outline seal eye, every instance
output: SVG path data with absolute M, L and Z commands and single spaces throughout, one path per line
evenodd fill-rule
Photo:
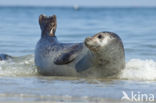
M 101 39 L 102 39 L 102 35 L 99 35 L 98 38 Z

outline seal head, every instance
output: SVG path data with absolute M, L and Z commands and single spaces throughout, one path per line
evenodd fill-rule
M 125 56 L 123 44 L 119 36 L 116 34 L 112 32 L 101 32 L 91 37 L 86 38 L 85 40 L 85 44 L 92 54 L 93 55 L 95 68 L 101 68 L 101 71 L 102 75 L 108 76 L 112 75 L 117 74 L 123 69 L 124 69 L 125 65 Z
M 86 38 L 85 40 L 85 44 L 90 50 L 96 52 L 94 51 L 99 52 L 102 50 L 102 51 L 107 49 L 111 49 L 111 47 L 115 47 L 112 45 L 116 44 L 114 45 L 121 46 L 123 49 L 123 44 L 119 36 L 116 34 L 112 32 L 102 32 L 98 33 L 91 37 Z

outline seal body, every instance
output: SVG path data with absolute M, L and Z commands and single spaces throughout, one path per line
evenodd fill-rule
M 83 44 L 82 43 L 70 44 L 71 43 L 67 44 L 60 43 L 58 42 L 56 37 L 50 37 L 46 38 L 41 38 L 37 44 L 36 46 L 35 55 L 35 62 L 39 72 L 40 73 L 44 75 L 49 75 L 62 76 L 73 76 L 77 75 L 77 73 L 75 69 L 75 64 L 78 58 L 77 56 L 79 55 L 79 59 L 81 56 L 80 57 L 81 53 L 83 56 L 82 52 L 83 48 Z M 76 61 L 75 59 L 76 56 Z
M 110 32 L 102 32 L 98 33 L 91 37 L 86 38 L 84 42 L 85 43 L 60 43 L 57 39 L 55 35 L 56 27 L 56 15 L 48 17 L 42 15 L 39 17 L 39 21 L 42 33 L 41 38 L 38 42 L 36 46 L 35 53 L 35 63 L 37 67 L 39 73 L 45 75 L 66 76 L 82 76 L 103 77 L 107 77 L 114 76 L 118 75 L 125 66 L 125 59 L 124 48 L 121 40 L 119 36 L 114 33 Z

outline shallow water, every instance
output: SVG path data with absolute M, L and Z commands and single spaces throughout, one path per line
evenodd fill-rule
M 152 94 L 156 95 L 155 91 L 155 87 L 156 83 L 154 82 L 146 82 L 136 81 L 116 80 L 104 80 L 90 79 L 63 77 L 49 77 L 37 76 L 35 77 L 2 77 L 0 83 L 1 83 L 0 100 L 1 101 L 9 101 L 38 101 L 51 101 L 78 102 L 93 102 L 98 101 L 98 102 L 107 100 L 115 100 L 119 101 L 122 96 L 122 91 L 126 91 L 129 95 L 132 90 L 136 93 L 141 92 L 141 93 Z M 6 84 L 7 86 L 8 89 L 6 89 Z
M 19 57 L 12 60 L 4 61 L 0 62 L 0 101 L 27 101 L 31 102 L 42 101 L 69 102 L 113 102 L 120 102 L 121 97 L 123 96 L 122 91 L 125 91 L 129 96 L 133 90 L 137 95 L 138 91 L 141 94 L 145 93 L 149 95 L 149 94 L 153 94 L 156 98 L 156 51 L 156 35 L 155 37 L 156 29 L 156 20 L 155 22 L 156 14 L 156 8 L 81 8 L 78 10 L 74 10 L 73 8 L 45 7 L 0 7 L 0 21 L 1 19 L 0 28 L 0 53 L 5 53 Z M 126 55 L 126 67 L 124 71 L 120 74 L 120 79 L 114 79 L 116 80 L 108 79 L 82 78 L 70 77 L 48 77 L 40 76 L 37 72 L 36 68 L 34 64 L 34 59 L 33 54 L 36 43 L 40 37 L 40 29 L 38 23 L 38 16 L 43 13 L 49 15 L 56 14 L 57 16 L 58 26 L 56 34 L 59 40 L 63 42 L 79 42 L 84 41 L 85 37 L 93 35 L 98 32 L 105 31 L 112 31 L 116 33 L 120 36 L 123 41 L 125 49 Z

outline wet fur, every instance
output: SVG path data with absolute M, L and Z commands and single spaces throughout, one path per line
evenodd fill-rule
M 92 37 L 88 38 L 85 39 L 84 43 L 60 43 L 57 39 L 55 35 L 56 28 L 56 16 L 52 16 L 48 17 L 41 15 L 39 18 L 39 22 L 41 29 L 41 38 L 37 44 L 36 46 L 35 53 L 35 63 L 38 69 L 39 73 L 43 74 L 44 75 L 52 75 L 73 76 L 77 76 L 81 75 L 82 76 L 103 77 L 115 76 L 121 72 L 125 65 L 125 59 L 124 48 L 122 42 L 120 38 L 117 34 L 110 32 L 102 32 L 98 33 Z M 108 41 L 108 44 L 104 45 L 104 47 L 95 43 L 91 43 L 95 45 L 91 45 L 87 43 L 90 41 L 92 41 L 98 37 L 99 35 L 103 35 L 110 38 L 113 38 L 112 41 Z M 55 25 L 52 26 L 48 24 L 55 24 Z

